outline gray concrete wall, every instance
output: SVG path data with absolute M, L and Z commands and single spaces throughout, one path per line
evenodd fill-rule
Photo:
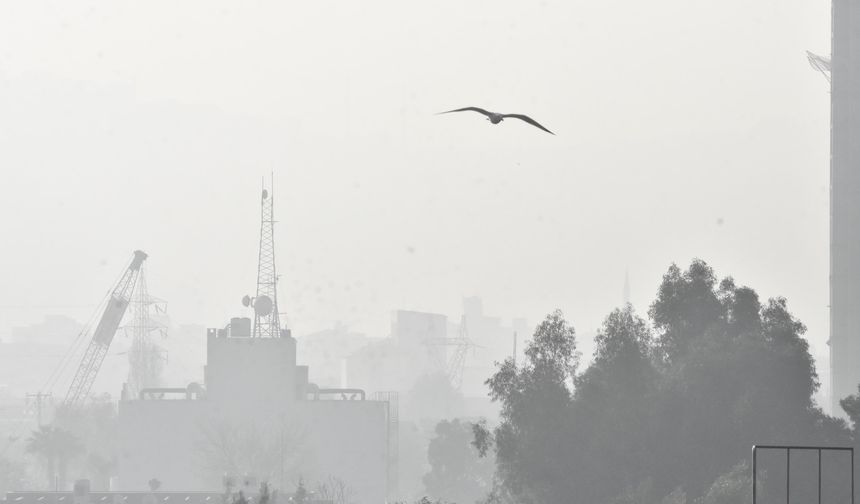
M 306 479 L 310 481 L 326 481 L 330 476 L 344 481 L 356 503 L 383 503 L 386 495 L 387 439 L 384 403 L 375 401 L 332 401 L 308 401 L 301 406 L 305 409 L 304 416 L 309 427 L 307 440 L 312 448 L 306 467 Z
M 181 490 L 216 491 L 222 489 L 222 476 L 226 473 L 241 478 L 247 473 L 276 487 L 291 493 L 301 476 L 309 490 L 326 481 L 339 480 L 345 484 L 356 503 L 382 503 L 385 499 L 386 480 L 387 428 L 384 403 L 369 401 L 320 400 L 314 401 L 296 400 L 297 373 L 306 374 L 306 368 L 296 366 L 295 339 L 227 338 L 210 335 L 207 342 L 206 393 L 203 399 L 157 399 L 121 401 L 119 407 L 120 454 L 118 484 L 120 490 L 145 490 L 150 479 L 159 478 L 165 491 Z
M 215 402 L 204 400 L 134 400 L 120 402 L 120 454 L 118 484 L 120 490 L 146 490 L 149 479 L 158 477 L 164 490 L 218 491 L 221 487 L 221 475 L 228 473 L 241 476 L 249 473 L 287 491 L 292 491 L 300 476 L 311 490 L 319 483 L 335 478 L 344 482 L 357 502 L 380 503 L 385 501 L 387 436 L 384 403 L 372 401 L 350 401 L 330 400 L 295 402 L 278 411 L 256 416 L 240 408 L 227 409 Z
M 854 0 L 833 0 L 831 143 L 831 273 L 831 369 L 833 410 L 834 414 L 843 414 L 838 400 L 856 392 L 860 377 L 860 5 Z
M 229 338 L 210 335 L 207 340 L 207 363 L 205 373 L 206 388 L 210 399 L 217 402 L 245 402 L 251 405 L 275 404 L 279 405 L 291 401 L 295 398 L 295 388 L 296 344 L 294 338 Z
M 210 480 L 200 466 L 200 455 L 198 448 L 201 441 L 200 425 L 211 413 L 211 404 L 201 401 L 169 400 L 132 400 L 119 402 L 119 433 L 118 488 L 125 490 L 147 490 L 148 481 L 154 477 L 160 480 L 164 491 L 185 491 L 218 490 L 221 484 Z

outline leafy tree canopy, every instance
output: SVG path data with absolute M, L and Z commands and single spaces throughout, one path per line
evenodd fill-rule
M 484 497 L 491 488 L 494 465 L 494 459 L 481 457 L 471 443 L 473 431 L 473 424 L 455 419 L 451 421 L 443 420 L 436 425 L 434 438 L 430 441 L 428 449 L 428 461 L 432 469 L 422 478 L 428 495 L 437 500 L 467 504 L 473 503 Z
M 777 297 L 762 303 L 753 288 L 738 286 L 732 278 L 719 279 L 712 268 L 702 260 L 694 260 L 686 270 L 672 264 L 665 274 L 644 320 L 629 305 L 609 313 L 597 335 L 593 362 L 579 373 L 575 331 L 559 311 L 553 312 L 539 326 L 527 348 L 525 362 L 518 366 L 508 359 L 487 382 L 490 396 L 501 403 L 501 422 L 494 430 L 478 424 L 473 430 L 473 443 L 482 453 L 494 453 L 497 459 L 496 478 L 499 485 L 490 496 L 506 495 L 509 500 L 528 503 L 580 502 L 590 504 L 633 502 L 684 504 L 689 500 L 708 504 L 737 503 L 748 484 L 740 477 L 752 443 L 808 444 L 843 444 L 856 438 L 842 421 L 825 416 L 812 400 L 819 384 L 802 323 L 790 313 L 786 299 Z M 860 415 L 860 391 L 842 403 L 856 425 Z

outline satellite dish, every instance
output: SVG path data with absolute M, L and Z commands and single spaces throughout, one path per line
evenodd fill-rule
M 243 306 L 248 307 L 251 305 L 251 301 L 252 301 L 251 297 L 247 295 L 246 295 L 242 298 L 242 302 Z
M 272 299 L 267 296 L 260 296 L 254 299 L 254 308 L 256 315 L 261 316 L 266 316 L 272 313 L 273 307 L 273 303 Z
M 268 191 L 264 189 L 263 188 L 262 195 L 262 199 L 267 199 L 268 195 Z

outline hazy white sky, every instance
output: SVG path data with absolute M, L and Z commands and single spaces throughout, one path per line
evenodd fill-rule
M 11 326 L 38 321 L 45 313 L 65 313 L 85 320 L 137 247 L 149 252 L 149 290 L 169 301 L 174 320 L 220 326 L 242 310 L 239 300 L 255 288 L 260 179 L 274 170 L 282 306 L 299 335 L 341 322 L 371 335 L 387 335 L 390 310 L 405 308 L 459 315 L 462 296 L 480 294 L 489 312 L 536 321 L 559 306 L 580 330 L 592 329 L 621 301 L 624 271 L 629 268 L 634 306 L 645 312 L 669 263 L 699 257 L 767 297 L 782 294 L 805 324 L 824 379 L 827 334 L 829 94 L 825 80 L 807 66 L 804 50 L 829 53 L 830 3 L 794 0 L 430 1 L 235 2 L 203 0 L 135 2 L 0 2 L 0 235 L 2 239 L 0 335 Z M 554 137 L 515 120 L 493 127 L 477 115 L 434 116 L 435 112 L 470 105 L 529 114 L 558 134 Z

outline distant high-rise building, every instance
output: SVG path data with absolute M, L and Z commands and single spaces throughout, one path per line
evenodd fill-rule
M 832 413 L 841 413 L 839 400 L 856 392 L 860 378 L 860 4 L 855 0 L 832 0 L 831 110 L 831 140 L 830 191 L 831 201 L 830 242 L 830 349 Z

